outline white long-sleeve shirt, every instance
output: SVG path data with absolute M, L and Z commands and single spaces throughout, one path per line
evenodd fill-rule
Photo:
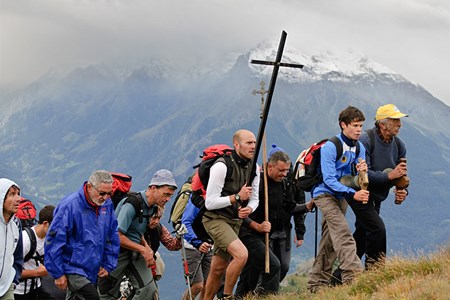
M 221 193 L 224 186 L 227 171 L 227 167 L 224 162 L 219 161 L 212 166 L 210 170 L 210 175 L 207 187 L 205 205 L 208 210 L 220 209 L 231 205 L 230 196 L 221 196 Z M 259 187 L 260 175 L 259 166 L 257 165 L 256 171 L 256 175 L 252 183 L 252 193 L 247 205 L 252 208 L 252 211 L 255 211 L 258 206 L 259 202 Z

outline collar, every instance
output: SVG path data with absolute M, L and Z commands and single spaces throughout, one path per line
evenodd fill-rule
M 236 150 L 233 150 L 231 156 L 232 154 L 232 157 L 238 164 L 242 166 L 246 166 L 248 164 L 249 160 L 241 157 L 237 154 Z
M 357 140 L 353 140 L 349 138 L 346 136 L 341 132 L 341 137 L 344 142 L 350 147 L 355 147 L 357 142 Z
M 84 193 L 86 200 L 89 205 L 90 206 L 94 208 L 98 207 L 99 206 L 95 204 L 90 197 L 88 192 L 87 189 L 87 182 L 86 182 L 83 187 Z

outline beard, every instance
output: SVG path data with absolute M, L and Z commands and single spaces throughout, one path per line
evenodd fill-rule
M 97 206 L 101 206 L 105 204 L 106 202 L 107 201 L 102 198 L 101 200 L 92 199 L 92 202 L 96 204 Z

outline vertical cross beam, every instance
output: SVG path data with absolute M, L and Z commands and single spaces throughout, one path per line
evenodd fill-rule
M 276 58 L 274 62 L 257 60 L 252 60 L 251 63 L 255 64 L 272 65 L 274 66 L 270 83 L 266 101 L 265 102 L 263 113 L 259 129 L 256 143 L 255 152 L 252 162 L 252 166 L 251 170 L 248 174 L 247 180 L 248 184 L 251 184 L 250 180 L 252 174 L 256 173 L 256 165 L 258 157 L 259 152 L 261 147 L 262 139 L 264 133 L 269 111 L 275 86 L 278 73 L 279 67 L 303 68 L 303 65 L 297 64 L 281 63 L 283 53 L 287 34 L 284 30 L 282 33 L 278 49 Z

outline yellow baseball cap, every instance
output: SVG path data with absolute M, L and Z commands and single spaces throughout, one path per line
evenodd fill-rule
M 408 117 L 408 114 L 401 113 L 399 109 L 393 104 L 385 104 L 387 105 L 380 106 L 377 110 L 375 118 L 376 121 L 388 118 L 395 119 L 399 119 L 404 117 Z

